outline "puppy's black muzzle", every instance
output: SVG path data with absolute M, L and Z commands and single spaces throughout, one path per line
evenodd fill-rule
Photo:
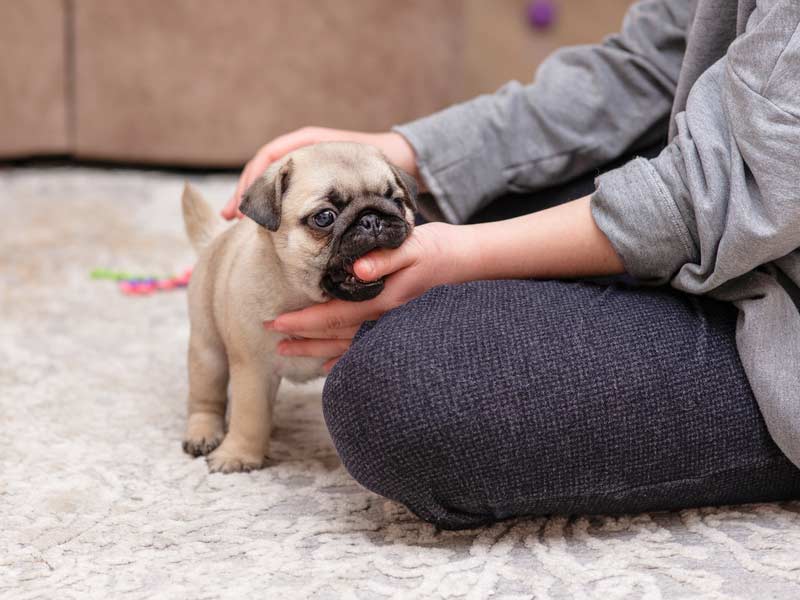
M 337 245 L 321 283 L 323 291 L 336 298 L 349 301 L 363 301 L 371 299 L 380 294 L 384 286 L 384 278 L 372 282 L 365 282 L 357 278 L 353 272 L 353 263 L 360 257 L 376 248 L 398 248 L 410 233 L 411 228 L 399 213 L 397 209 L 391 212 L 370 207 L 363 210 L 352 218 L 338 238 Z

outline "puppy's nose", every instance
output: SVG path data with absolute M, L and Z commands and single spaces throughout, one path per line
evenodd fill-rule
M 381 231 L 383 223 L 382 219 L 377 215 L 373 213 L 368 213 L 362 216 L 361 216 L 358 222 L 359 227 L 369 233 L 376 235 Z

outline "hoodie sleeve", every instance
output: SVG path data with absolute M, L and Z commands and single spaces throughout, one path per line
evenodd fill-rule
M 530 191 L 563 182 L 666 136 L 667 123 L 684 54 L 687 28 L 692 13 L 690 0 L 641 0 L 629 9 L 620 33 L 609 37 L 601 44 L 572 47 L 557 51 L 541 64 L 533 83 L 525 85 L 512 81 L 494 94 L 481 96 L 394 129 L 407 139 L 415 150 L 421 175 L 433 195 L 439 212 L 450 222 L 461 223 L 498 196 L 508 192 Z
M 728 53 L 700 77 L 689 94 L 686 110 L 676 116 L 677 134 L 661 154 L 653 160 L 637 159 L 598 178 L 592 201 L 592 216 L 620 255 L 630 275 L 654 284 L 668 283 L 690 293 L 706 293 L 735 278 L 800 248 L 800 30 L 800 4 L 795 0 L 761 0 L 750 17 L 744 32 L 728 49 Z

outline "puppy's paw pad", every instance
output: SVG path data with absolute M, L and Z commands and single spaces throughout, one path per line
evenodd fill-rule
M 266 459 L 263 455 L 241 452 L 237 452 L 229 450 L 222 446 L 210 454 L 206 458 L 210 473 L 218 472 L 223 473 L 246 472 L 262 469 L 266 464 Z
M 194 457 L 205 456 L 214 451 L 220 444 L 222 440 L 222 436 L 209 439 L 204 438 L 196 439 L 185 439 L 182 443 L 182 447 L 184 452 Z

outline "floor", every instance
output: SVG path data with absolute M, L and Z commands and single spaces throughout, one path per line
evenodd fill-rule
M 177 273 L 193 263 L 179 215 L 180 175 L 147 171 L 54 167 L 0 169 L 0 432 L 0 596 L 6 598 L 251 598 L 446 598 L 727 599 L 800 598 L 800 502 L 628 516 L 521 519 L 470 532 L 438 532 L 400 507 L 360 488 L 340 465 L 325 428 L 319 402 L 321 383 L 281 388 L 273 446 L 275 463 L 261 472 L 210 476 L 202 459 L 191 459 L 180 450 L 186 391 L 185 355 L 188 327 L 183 290 L 133 297 L 122 295 L 113 282 L 90 279 L 91 269 L 107 268 L 146 273 Z M 234 185 L 230 175 L 188 177 L 220 206 Z

